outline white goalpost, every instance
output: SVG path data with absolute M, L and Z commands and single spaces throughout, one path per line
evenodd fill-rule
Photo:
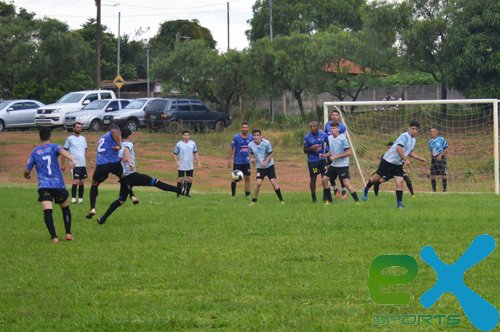
M 410 120 L 417 120 L 421 125 L 414 152 L 428 160 L 425 165 L 413 160 L 407 170 L 416 190 L 422 192 L 431 191 L 429 176 L 430 162 L 430 152 L 427 144 L 430 138 L 429 129 L 433 127 L 447 140 L 450 149 L 447 154 L 448 170 L 448 192 L 493 192 L 500 195 L 499 150 L 499 128 L 498 99 L 456 99 L 450 100 L 361 101 L 324 102 L 324 123 L 330 120 L 331 112 L 335 109 L 340 111 L 341 118 L 347 129 L 346 135 L 350 143 L 352 152 L 351 163 L 351 179 L 360 190 L 377 168 L 381 156 L 385 153 L 387 143 L 395 141 L 401 133 L 407 131 Z

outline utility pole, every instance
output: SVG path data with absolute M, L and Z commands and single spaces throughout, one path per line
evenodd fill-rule
M 101 36 L 101 0 L 95 0 L 96 5 L 97 9 L 96 30 L 96 70 L 95 75 L 96 73 L 95 81 L 97 90 L 98 89 L 100 89 L 101 75 L 101 40 L 100 42 Z
M 229 7 L 229 2 L 227 2 L 227 49 L 228 53 L 230 49 L 230 24 Z
M 150 49 L 149 45 L 149 41 L 147 42 L 146 51 L 147 69 L 147 97 L 149 98 L 151 97 L 150 92 L 150 80 L 149 69 L 150 55 L 149 53 Z
M 121 12 L 119 12 L 118 15 L 118 27 L 117 46 L 117 77 L 120 76 L 120 61 L 121 63 L 120 54 L 120 46 L 121 42 L 120 31 Z M 120 90 L 122 89 L 118 89 L 118 96 L 120 99 Z

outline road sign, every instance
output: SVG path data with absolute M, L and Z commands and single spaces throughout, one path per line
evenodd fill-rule
M 123 78 L 122 79 L 121 75 L 117 75 L 114 80 L 113 82 L 114 82 L 118 89 L 122 89 L 121 88 L 125 82 Z

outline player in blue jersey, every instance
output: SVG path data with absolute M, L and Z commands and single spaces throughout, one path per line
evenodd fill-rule
M 407 186 L 409 191 L 412 196 L 412 198 L 416 196 L 415 195 L 413 188 L 412 183 L 407 171 L 403 168 L 404 171 L 403 178 Z M 378 196 L 380 185 L 381 183 L 379 182 L 375 182 L 373 186 L 374 188 L 374 192 L 375 196 Z M 388 142 L 387 145 L 387 151 L 392 147 L 393 143 L 394 142 Z M 373 175 L 377 172 L 375 172 L 371 175 Z M 383 156 L 383 154 L 381 158 L 382 160 Z M 389 180 L 388 178 L 386 181 Z
M 417 155 L 414 150 L 419 129 L 419 123 L 413 120 L 410 123 L 408 131 L 400 135 L 393 146 L 385 153 L 378 167 L 376 174 L 372 176 L 366 185 L 362 198 L 365 202 L 368 198 L 369 188 L 378 182 L 382 183 L 393 177 L 395 181 L 397 208 L 403 208 L 403 179 L 404 173 L 403 166 L 408 166 L 410 163 L 408 157 L 418 160 L 425 163 L 426 159 Z
M 192 186 L 194 173 L 194 157 L 196 157 L 199 167 L 202 167 L 197 148 L 196 143 L 190 139 L 190 131 L 184 130 L 182 136 L 182 140 L 177 143 L 175 147 L 173 152 L 175 161 L 178 168 L 178 176 L 177 187 L 182 189 L 184 177 L 186 177 L 187 184 L 184 193 L 185 197 L 190 197 L 190 191 Z M 176 196 L 179 197 L 180 193 Z
M 134 145 L 131 139 L 132 131 L 125 129 L 121 132 L 122 142 L 122 147 L 119 153 L 120 156 L 124 174 L 130 187 L 130 194 L 132 198 L 133 196 L 132 188 L 135 186 L 153 186 L 164 191 L 170 191 L 176 193 L 180 192 L 180 188 L 170 185 L 148 175 L 140 173 L 136 171 L 136 166 Z M 99 224 L 104 224 L 109 217 L 116 209 L 122 205 L 122 204 L 118 198 L 116 201 L 112 202 L 105 214 L 97 219 Z
M 432 191 L 436 193 L 436 177 L 440 176 L 442 180 L 443 193 L 447 191 L 447 166 L 446 155 L 448 151 L 448 144 L 445 138 L 441 136 L 438 136 L 438 130 L 434 127 L 430 129 L 431 138 L 428 142 L 429 149 L 431 153 L 430 180 L 431 178 Z
M 87 157 L 87 143 L 85 137 L 81 135 L 82 128 L 82 124 L 76 121 L 73 125 L 73 130 L 74 134 L 67 137 L 63 148 L 68 151 L 74 158 L 76 162 L 75 166 L 72 170 L 73 184 L 71 190 L 71 203 L 77 203 L 77 188 L 78 190 L 78 204 L 83 203 L 84 185 L 84 181 L 87 177 L 86 161 Z
M 303 150 L 307 155 L 307 161 L 310 178 L 310 190 L 313 204 L 317 201 L 316 192 L 316 181 L 319 174 L 323 187 L 323 201 L 326 201 L 327 197 L 331 197 L 330 189 L 327 180 L 325 183 L 324 178 L 326 170 L 326 158 L 323 156 L 326 152 L 326 147 L 328 143 L 328 136 L 324 131 L 320 130 L 318 121 L 312 121 L 310 124 L 310 132 L 304 137 Z
M 331 120 L 326 123 L 325 126 L 325 131 L 329 137 L 331 134 L 332 136 L 331 127 L 333 123 L 338 123 L 339 134 L 346 135 L 346 131 L 347 131 L 346 127 L 343 123 L 342 124 L 340 111 L 338 109 L 334 109 L 331 114 Z M 330 182 L 334 190 L 335 198 L 339 197 L 340 192 L 337 188 L 334 178 L 330 178 Z M 344 186 L 343 181 L 339 181 L 341 182 L 341 188 L 342 198 L 344 201 L 347 197 L 347 195 L 346 190 Z
M 92 218 L 96 213 L 95 207 L 98 194 L 98 186 L 107 179 L 110 173 L 116 175 L 120 181 L 120 188 L 119 201 L 123 204 L 126 200 L 129 193 L 129 188 L 128 183 L 123 174 L 123 169 L 120 161 L 119 152 L 121 148 L 121 137 L 120 128 L 113 123 L 106 134 L 102 135 L 98 143 L 96 159 L 96 167 L 94 173 L 93 172 L 92 184 L 90 191 L 90 209 L 86 216 L 87 219 Z M 136 198 L 134 203 L 139 202 Z
M 50 143 L 51 133 L 50 128 L 44 127 L 39 130 L 40 143 L 42 144 L 33 149 L 27 163 L 24 173 L 25 179 L 30 179 L 31 171 L 35 166 L 38 178 L 38 192 L 39 196 L 38 201 L 41 202 L 45 223 L 51 237 L 53 243 L 59 243 L 54 224 L 53 217 L 53 201 L 61 206 L 66 233 L 65 240 L 73 240 L 71 229 L 71 214 L 69 206 L 69 194 L 66 189 L 63 175 L 57 157 L 62 156 L 70 161 L 70 168 L 74 168 L 75 160 L 71 155 L 59 145 Z
M 245 195 L 247 198 L 250 194 L 250 177 L 251 173 L 250 168 L 250 159 L 248 149 L 248 144 L 253 140 L 253 136 L 249 132 L 249 125 L 247 122 L 243 122 L 240 128 L 241 132 L 235 135 L 232 139 L 230 146 L 229 154 L 228 167 L 230 168 L 232 163 L 233 170 L 238 170 L 242 171 L 244 175 L 245 189 Z M 236 187 L 237 183 L 233 180 L 231 183 L 231 192 L 233 198 L 236 194 Z
M 271 144 L 268 140 L 262 139 L 261 132 L 258 128 L 252 131 L 253 141 L 249 143 L 250 162 L 255 163 L 256 169 L 256 183 L 252 201 L 249 205 L 253 205 L 257 203 L 257 198 L 264 178 L 267 176 L 271 183 L 280 202 L 284 203 L 281 191 L 276 177 L 273 156 L 273 150 Z
M 329 151 L 326 155 L 331 164 L 326 174 L 326 179 L 324 183 L 327 185 L 329 179 L 338 177 L 341 182 L 343 183 L 344 187 L 348 189 L 356 203 L 358 203 L 359 199 L 354 187 L 350 184 L 349 163 L 349 156 L 351 155 L 351 151 L 349 143 L 345 135 L 341 135 L 339 131 L 339 124 L 334 122 L 331 126 L 332 135 L 328 135 L 328 141 Z M 328 189 L 325 204 L 326 205 L 332 204 L 332 198 L 331 193 Z

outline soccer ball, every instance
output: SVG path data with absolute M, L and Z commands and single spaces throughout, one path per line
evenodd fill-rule
M 244 175 L 242 171 L 240 170 L 233 170 L 231 174 L 232 180 L 235 182 L 239 182 L 243 180 Z

